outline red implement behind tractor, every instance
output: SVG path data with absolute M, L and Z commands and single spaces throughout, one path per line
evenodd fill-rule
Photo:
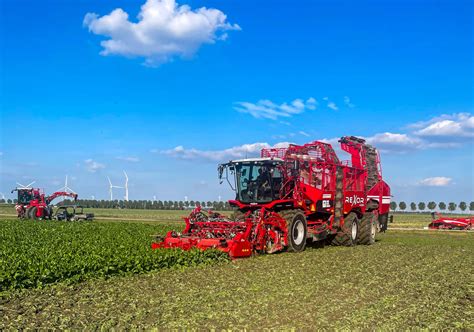
M 236 194 L 236 199 L 228 202 L 236 209 L 230 218 L 211 212 L 206 214 L 198 207 L 186 219 L 186 228 L 181 234 L 177 232 L 169 232 L 166 237 L 152 244 L 152 248 L 181 248 L 186 250 L 195 247 L 203 249 L 214 248 L 228 253 L 232 258 L 247 257 L 260 252 L 272 253 L 286 249 L 293 252 L 303 251 L 308 241 L 325 241 L 336 245 L 351 246 L 358 244 L 373 245 L 377 231 L 386 231 L 390 202 L 390 188 L 382 179 L 380 160 L 377 150 L 358 137 L 349 136 L 340 138 L 341 149 L 350 154 L 351 161 L 340 161 L 331 145 L 317 141 L 302 145 L 291 145 L 287 148 L 263 149 L 259 158 L 236 160 L 219 165 L 218 170 L 220 180 L 226 179 Z
M 78 196 L 76 193 L 64 192 L 55 192 L 49 196 L 45 196 L 44 192 L 40 189 L 36 188 L 15 188 L 11 192 L 18 191 L 18 196 L 17 203 L 15 207 L 16 209 L 18 218 L 35 219 L 51 219 L 53 212 L 52 208 L 50 204 L 53 200 L 59 197 L 71 197 L 76 201 Z
M 429 229 L 437 229 L 460 230 L 471 230 L 474 225 L 474 217 L 456 217 L 458 218 L 442 216 L 441 214 L 432 212 L 432 222 L 428 226 Z

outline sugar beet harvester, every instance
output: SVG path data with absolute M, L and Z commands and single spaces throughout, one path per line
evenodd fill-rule
M 53 215 L 53 207 L 50 205 L 52 201 L 59 197 L 72 197 L 76 202 L 78 194 L 62 191 L 55 192 L 48 196 L 39 188 L 15 188 L 11 192 L 18 191 L 18 199 L 15 207 L 18 218 L 25 219 L 51 219 Z
M 230 218 L 211 211 L 204 213 L 199 206 L 185 219 L 186 225 L 185 229 L 181 234 L 173 231 L 152 244 L 152 248 L 181 248 L 186 250 L 195 247 L 202 249 L 213 248 L 226 252 L 233 258 L 248 257 L 255 253 L 272 253 L 286 249 L 292 252 L 299 252 L 305 249 L 307 241 L 325 241 L 336 245 L 351 246 L 358 244 L 374 244 L 376 233 L 387 229 L 388 216 L 390 203 L 390 188 L 382 179 L 380 160 L 377 150 L 368 144 L 362 139 L 350 136 L 340 138 L 341 149 L 350 154 L 351 161 L 340 161 L 331 145 L 317 141 L 302 145 L 291 145 L 287 148 L 262 149 L 260 158 L 236 160 L 219 165 L 218 171 L 221 182 L 225 179 L 236 192 L 236 199 L 228 202 L 236 209 Z

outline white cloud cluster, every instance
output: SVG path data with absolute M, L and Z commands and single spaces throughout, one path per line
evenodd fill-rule
M 415 134 L 421 137 L 474 137 L 474 116 L 468 113 L 456 113 L 458 114 L 445 115 L 431 119 L 430 121 L 417 123 L 411 126 L 411 127 L 416 129 Z
M 97 13 L 87 13 L 84 18 L 83 23 L 92 33 L 110 38 L 101 42 L 102 50 L 101 55 L 110 55 L 115 54 L 130 57 L 142 57 L 146 59 L 145 63 L 153 67 L 171 60 L 176 56 L 187 57 L 192 55 L 204 44 L 211 44 L 218 40 L 227 39 L 227 30 L 240 30 L 239 25 L 228 23 L 226 14 L 217 9 L 203 7 L 193 10 L 187 5 L 179 5 L 173 0 L 148 0 L 142 6 L 137 18 L 137 22 L 130 21 L 128 13 L 119 8 L 113 10 L 110 14 L 99 17 Z
M 120 156 L 115 158 L 118 160 L 130 162 L 132 162 L 136 163 L 140 161 L 141 160 L 137 157 L 131 156 Z
M 86 170 L 92 173 L 98 172 L 97 171 L 105 168 L 105 165 L 101 163 L 97 162 L 92 159 L 88 159 L 84 161 Z
M 234 108 L 236 111 L 249 114 L 256 118 L 262 118 L 275 120 L 281 117 L 288 118 L 296 114 L 302 113 L 306 110 L 314 110 L 317 106 L 317 102 L 315 98 L 311 97 L 304 101 L 301 99 L 296 99 L 289 103 L 276 104 L 269 100 L 260 100 L 256 103 L 244 102 L 238 102 Z
M 261 149 L 273 147 L 275 148 L 282 147 L 286 147 L 291 143 L 285 142 L 275 144 L 274 147 L 267 143 L 260 143 L 246 144 L 239 146 L 237 146 L 222 150 L 200 150 L 192 148 L 191 149 L 187 149 L 182 146 L 178 146 L 173 149 L 161 151 L 161 153 L 175 158 L 189 160 L 194 160 L 198 159 L 212 161 L 223 161 L 231 159 L 235 159 L 251 157 L 259 157 Z
M 348 96 L 344 96 L 344 103 L 346 107 L 350 108 L 354 108 L 355 106 L 351 101 L 351 100 Z
M 384 152 L 405 152 L 415 150 L 420 148 L 424 145 L 423 141 L 415 137 L 412 137 L 407 134 L 403 134 L 386 132 L 384 133 L 380 133 L 370 137 L 365 138 L 368 143 L 376 147 L 379 151 Z
M 426 178 L 418 182 L 418 185 L 424 186 L 428 186 L 441 187 L 450 185 L 452 181 L 452 178 L 446 177 L 429 177 L 431 178 Z

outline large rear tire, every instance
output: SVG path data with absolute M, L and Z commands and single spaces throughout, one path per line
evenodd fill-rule
M 377 231 L 377 214 L 373 212 L 366 212 L 363 216 L 360 222 L 360 229 L 358 243 L 365 245 L 371 245 L 375 243 L 375 238 Z
M 332 242 L 333 245 L 344 246 L 353 246 L 357 244 L 357 240 L 359 231 L 359 223 L 356 212 L 350 212 L 344 219 L 344 223 L 342 227 L 338 231 Z
M 37 207 L 33 207 L 31 210 L 30 215 L 30 219 L 36 220 L 40 218 L 37 217 Z
M 287 250 L 290 252 L 299 252 L 304 251 L 306 246 L 307 228 L 306 216 L 300 211 L 296 210 L 288 210 L 281 213 L 282 217 L 286 220 L 287 226 L 287 238 L 288 246 Z

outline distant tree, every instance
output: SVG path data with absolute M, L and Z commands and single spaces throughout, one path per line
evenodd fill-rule
M 405 209 L 406 211 L 407 205 L 407 204 L 403 201 L 399 203 L 399 206 L 400 210 L 404 211 Z
M 12 199 L 7 199 L 7 203 L 10 204 L 12 204 Z
M 0 203 L 2 204 L 6 203 L 6 200 L 4 199 L 0 199 Z
M 440 210 L 445 210 L 446 208 L 446 204 L 443 202 L 439 202 L 438 206 Z
M 448 210 L 452 212 L 452 211 L 456 210 L 457 205 L 455 204 L 457 203 L 451 202 L 448 204 Z
M 427 206 L 428 206 L 428 209 L 432 210 L 436 209 L 437 204 L 435 202 L 431 201 L 432 202 L 429 202 Z
M 472 211 L 474 211 L 474 201 L 473 201 L 471 202 L 470 202 L 469 206 L 469 210 Z
M 15 204 L 19 201 L 17 199 L 13 199 L 13 203 Z
M 417 205 L 416 207 L 416 203 L 412 202 L 410 204 L 410 208 L 412 211 L 416 211 Z
M 397 203 L 393 201 L 390 203 L 390 209 L 393 211 L 395 211 L 397 207 Z
M 196 205 L 194 201 L 192 199 L 189 203 L 189 206 L 192 208 L 194 208 Z
M 426 205 L 424 202 L 419 202 L 418 204 L 418 208 L 421 212 L 422 211 L 425 209 Z
M 466 202 L 462 201 L 459 203 L 459 207 L 463 212 L 467 209 L 467 205 Z

